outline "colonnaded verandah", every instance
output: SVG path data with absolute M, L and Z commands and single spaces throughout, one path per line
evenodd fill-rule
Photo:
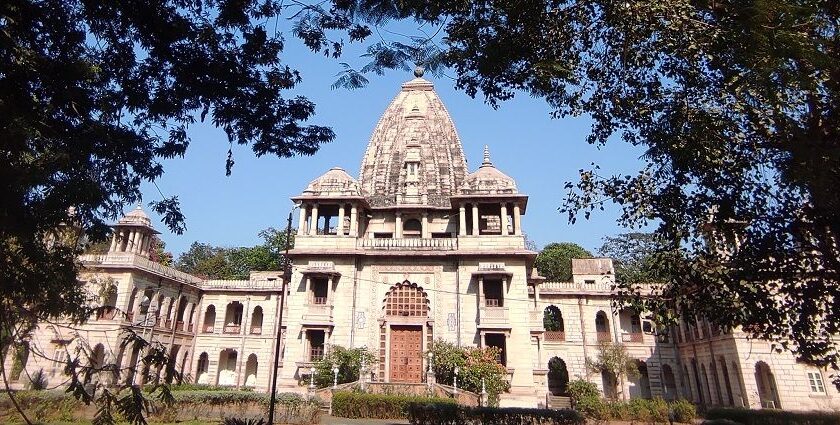
M 515 181 L 498 169 L 486 147 L 478 169 L 470 171 L 454 124 L 432 84 L 418 71 L 401 88 L 376 125 L 362 160 L 358 181 L 336 166 L 314 180 L 293 200 L 299 207 L 296 242 L 290 253 L 294 268 L 283 313 L 279 390 L 304 392 L 310 369 L 333 345 L 369 348 L 379 358 L 368 379 L 380 382 L 420 383 L 426 379 L 427 358 L 423 354 L 435 338 L 466 346 L 491 346 L 501 348 L 500 361 L 506 366 L 511 390 L 500 398 L 503 406 L 537 406 L 551 404 L 561 385 L 548 368 L 566 369 L 568 376 L 589 379 L 612 396 L 610 377 L 587 372 L 585 358 L 595 357 L 601 341 L 622 342 L 637 361 L 641 375 L 618 386 L 627 397 L 684 398 L 706 405 L 816 409 L 840 409 L 840 395 L 825 370 L 799 363 L 790 353 L 775 353 L 767 341 L 746 339 L 740 331 L 722 332 L 705 322 L 683 323 L 665 336 L 653 334 L 653 326 L 636 312 L 611 310 L 614 271 L 611 258 L 574 259 L 572 282 L 550 282 L 539 276 L 534 267 L 535 252 L 527 250 L 521 224 L 527 211 L 528 196 L 519 192 Z M 138 207 L 116 223 L 109 252 L 103 255 L 82 255 L 83 270 L 78 277 L 95 292 L 105 282 L 113 282 L 117 288 L 102 302 L 128 314 L 104 313 L 84 324 L 80 333 L 94 350 L 94 361 L 136 365 L 139 352 L 120 348 L 120 333 L 114 327 L 127 326 L 167 347 L 178 370 L 195 383 L 269 390 L 283 272 L 252 272 L 248 280 L 204 280 L 149 260 L 150 241 L 155 232 L 147 215 Z M 23 368 L 7 365 L 18 388 L 26 385 L 27 376 L 42 368 L 52 383 L 62 382 L 62 364 L 28 354 L 31 349 L 61 358 L 76 331 L 59 324 L 40 324 L 28 349 L 6 359 L 22 358 Z M 542 321 L 545 308 L 554 305 L 560 326 L 547 332 Z M 100 379 L 140 380 L 127 372 L 116 378 L 112 373 Z

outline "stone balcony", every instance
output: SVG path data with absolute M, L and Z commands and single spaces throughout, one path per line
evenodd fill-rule
M 458 240 L 454 238 L 365 238 L 357 240 L 357 248 L 365 250 L 400 250 L 421 251 L 426 250 L 430 251 L 453 250 L 458 249 Z
M 628 333 L 621 333 L 621 341 L 624 343 L 644 343 L 644 334 L 641 332 L 630 332 Z
M 314 325 L 331 325 L 333 322 L 333 306 L 322 303 L 310 303 L 305 306 L 302 321 L 303 324 Z
M 478 328 L 486 328 L 509 329 L 511 326 L 509 320 L 509 312 L 508 307 L 500 307 L 484 306 L 479 309 L 479 319 Z

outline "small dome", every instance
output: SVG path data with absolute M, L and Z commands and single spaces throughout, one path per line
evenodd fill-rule
M 357 196 L 362 196 L 361 188 L 358 182 L 343 169 L 339 167 L 333 167 L 327 172 L 311 182 L 304 191 L 302 195 L 309 196 L 334 197 Z
M 514 194 L 518 193 L 515 181 L 510 177 L 497 169 L 490 160 L 489 148 L 485 145 L 484 154 L 484 159 L 478 170 L 472 173 L 467 176 L 463 190 L 464 194 Z
M 118 225 L 141 226 L 147 227 L 151 228 L 152 227 L 150 218 L 144 211 L 139 203 L 136 208 L 130 212 L 126 214 L 123 218 L 118 221 Z

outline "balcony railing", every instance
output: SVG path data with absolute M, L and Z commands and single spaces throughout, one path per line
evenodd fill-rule
M 241 325 L 225 325 L 224 328 L 224 333 L 227 334 L 239 334 L 241 330 Z
M 631 333 L 626 333 L 622 334 L 622 342 L 639 343 L 643 342 L 644 340 L 643 333 L 639 332 L 633 332 Z
M 565 341 L 565 332 L 563 331 L 547 331 L 544 333 L 545 339 L 545 341 L 552 342 L 561 342 Z
M 125 320 L 128 322 L 133 322 L 134 318 L 134 312 L 127 312 L 125 316 Z
M 309 360 L 311 362 L 316 362 L 322 360 L 324 355 L 324 348 L 322 347 L 314 347 L 310 349 L 310 353 Z
M 479 325 L 483 327 L 504 327 L 509 326 L 508 311 L 508 307 L 484 307 L 480 309 L 479 321 Z
M 183 331 L 184 329 L 184 322 L 182 321 L 177 321 L 176 324 L 176 330 L 179 331 Z
M 359 239 L 356 246 L 361 249 L 386 250 L 427 250 L 431 251 L 448 250 L 457 250 L 457 239 L 453 238 L 369 238 L 367 239 Z
M 167 319 L 165 322 L 165 328 L 168 329 L 172 329 L 172 321 L 171 319 Z
M 597 342 L 609 342 L 612 340 L 610 332 L 599 332 L 601 331 L 597 332 Z
M 252 326 L 250 332 L 250 334 L 255 335 L 261 335 L 262 331 L 262 327 Z
M 503 306 L 503 302 L 501 299 L 491 298 L 486 298 L 485 301 L 485 306 L 488 307 L 501 307 Z
M 312 304 L 317 305 L 326 305 L 327 303 L 327 297 L 313 297 L 313 301 Z
M 213 333 L 215 332 L 215 328 L 214 325 L 210 324 L 211 325 L 205 325 L 203 328 L 203 333 Z
M 304 311 L 303 318 L 305 322 L 316 322 L 320 323 L 325 322 L 332 322 L 332 306 L 325 304 L 314 304 L 314 303 L 306 306 Z

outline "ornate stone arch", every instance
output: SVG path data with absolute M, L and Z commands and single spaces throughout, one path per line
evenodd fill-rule
M 384 316 L 428 317 L 430 310 L 428 294 L 423 289 L 415 283 L 406 280 L 393 286 L 389 289 L 383 302 Z

